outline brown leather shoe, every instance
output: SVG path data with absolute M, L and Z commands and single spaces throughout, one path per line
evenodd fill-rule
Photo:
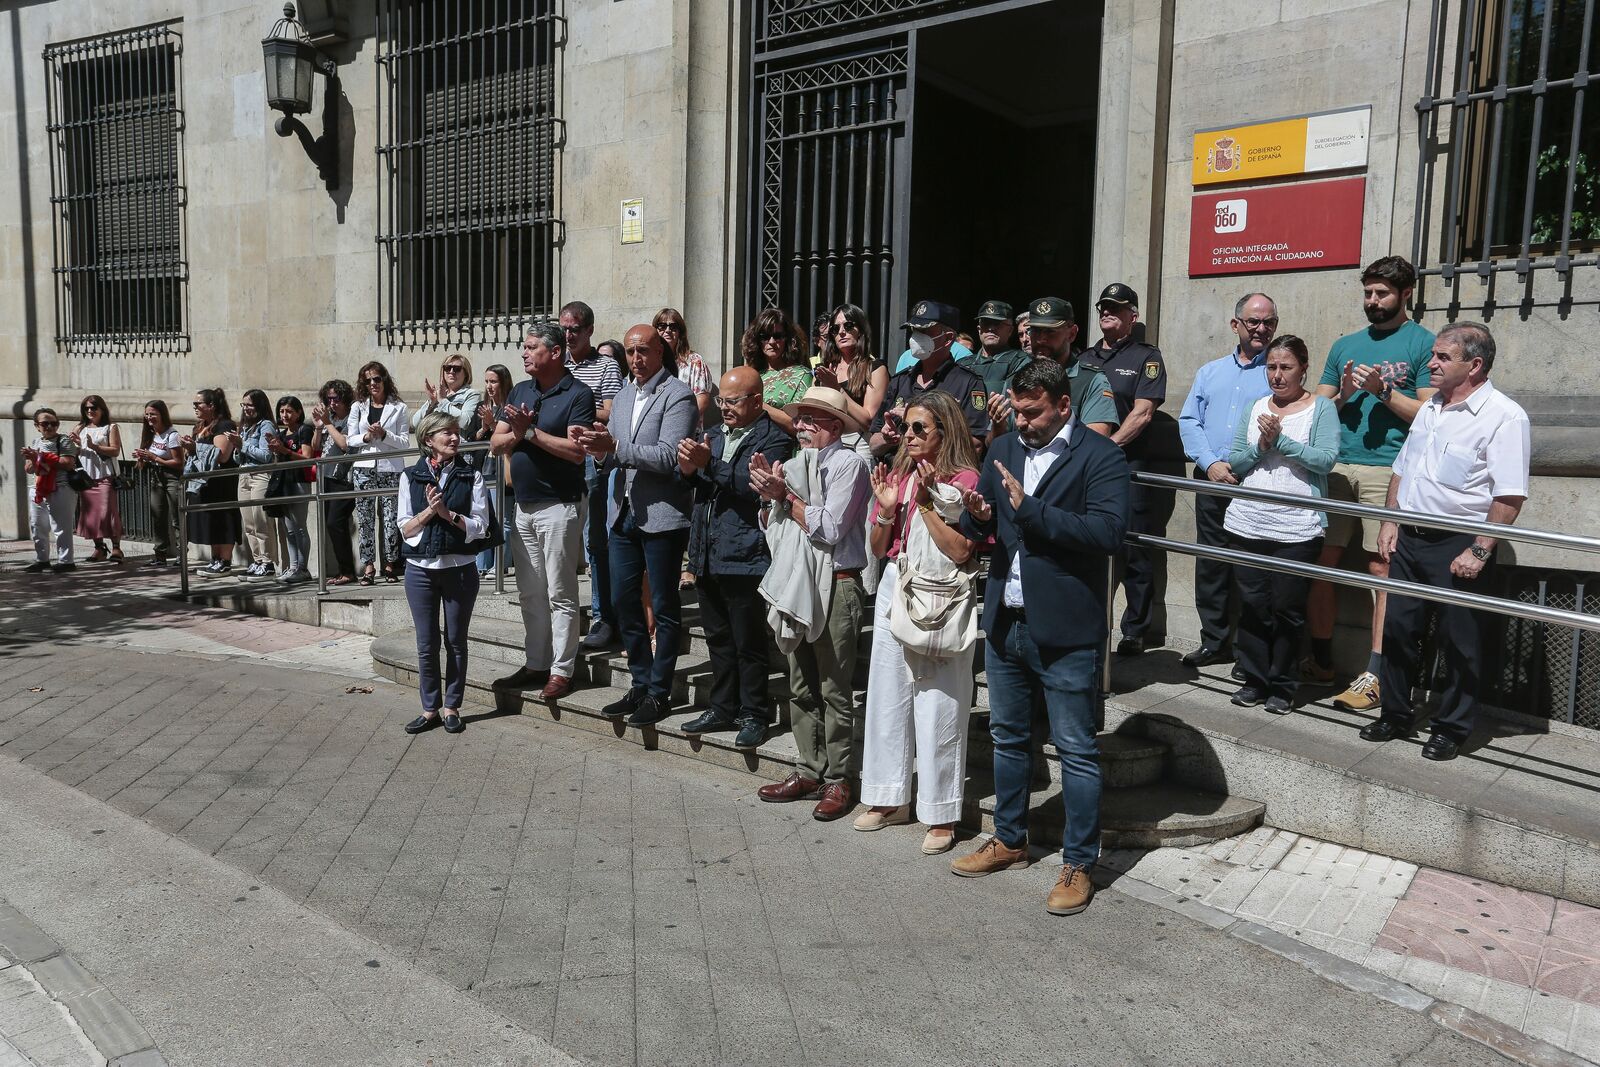
M 854 799 L 849 784 L 842 782 L 833 782 L 822 787 L 821 798 L 814 808 L 813 817 L 819 821 L 833 821 L 845 815 L 854 805 Z
M 1086 868 L 1064 864 L 1057 882 L 1049 894 L 1046 905 L 1047 912 L 1053 915 L 1071 915 L 1086 910 L 1094 894 L 1094 887 Z
M 789 802 L 816 798 L 822 783 L 806 777 L 796 770 L 781 782 L 768 784 L 758 790 L 759 799 L 766 802 Z
M 572 688 L 572 680 L 567 677 L 552 674 L 548 682 L 541 691 L 540 698 L 546 700 L 555 700 L 569 693 Z
M 979 848 L 953 861 L 951 865 L 952 872 L 962 877 L 979 877 L 1002 870 L 1026 868 L 1031 862 L 1025 842 L 1019 848 L 1010 848 L 996 836 L 990 836 Z

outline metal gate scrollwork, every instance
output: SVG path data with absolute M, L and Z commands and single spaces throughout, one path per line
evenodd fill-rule
M 751 310 L 781 306 L 808 327 L 811 319 L 845 300 L 862 306 L 871 318 L 881 356 L 884 337 L 891 336 L 893 273 L 900 203 L 896 174 L 907 124 L 902 102 L 907 90 L 908 46 L 902 38 L 861 54 L 818 58 L 805 65 L 764 69 L 755 76 L 759 96 L 756 192 L 759 216 Z

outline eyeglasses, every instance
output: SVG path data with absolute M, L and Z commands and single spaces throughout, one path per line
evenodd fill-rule
M 855 333 L 860 333 L 862 327 L 858 324 L 849 322 L 843 323 L 835 323 L 831 326 L 830 331 L 833 335 L 838 335 L 847 331 Z
M 920 420 L 916 420 L 907 424 L 907 432 L 918 437 L 922 437 L 929 436 L 938 430 L 937 425 L 926 423 Z
M 384 380 L 381 376 L 370 376 L 362 379 L 365 384 L 382 384 Z
M 1246 318 L 1236 320 L 1246 327 L 1247 329 L 1254 330 L 1267 326 L 1275 325 L 1279 320 L 1275 317 L 1267 318 Z
M 676 333 L 681 332 L 681 327 L 675 323 L 665 322 L 654 325 L 658 332 L 665 332 L 670 331 Z
M 721 396 L 714 397 L 714 403 L 720 408 L 724 409 L 731 408 L 759 394 L 745 394 L 747 395 L 733 397 Z
M 464 373 L 465 368 L 460 365 L 446 365 L 441 368 L 442 373 Z M 367 379 L 370 381 L 374 379 Z
M 326 404 L 333 404 L 342 399 L 339 394 L 331 393 L 322 398 Z
M 817 414 L 809 412 L 801 412 L 795 416 L 793 421 L 796 425 L 805 424 L 813 426 L 843 426 L 842 420 L 836 417 Z
M 54 421 L 40 421 L 37 425 L 42 429 L 48 430 L 58 428 L 60 422 Z
M 208 406 L 205 402 L 195 401 L 192 406 L 197 409 Z

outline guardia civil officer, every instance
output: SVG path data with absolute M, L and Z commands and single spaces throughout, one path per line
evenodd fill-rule
M 871 425 L 871 447 L 874 454 L 887 460 L 899 447 L 904 429 L 904 414 L 918 394 L 935 390 L 945 392 L 953 398 L 964 415 L 975 444 L 980 448 L 989 430 L 988 393 L 981 378 L 965 366 L 956 362 L 951 350 L 960 321 L 960 312 L 956 307 L 936 301 L 922 300 L 916 303 L 904 324 L 916 362 L 890 377 L 884 399 Z
M 1151 432 L 1166 396 L 1166 370 L 1160 350 L 1134 337 L 1138 313 L 1138 295 L 1128 284 L 1116 282 L 1104 287 L 1096 303 L 1101 339 L 1079 356 L 1084 366 L 1103 372 L 1114 394 L 1120 422 L 1111 439 L 1122 448 L 1130 471 L 1163 473 L 1156 435 Z M 1129 547 L 1124 550 L 1125 565 L 1123 586 L 1126 602 L 1120 625 L 1122 638 L 1117 647 L 1118 655 L 1140 655 L 1149 643 L 1158 643 L 1151 634 L 1159 601 L 1155 556 L 1145 548 Z M 1176 500 L 1173 490 L 1143 486 L 1136 481 L 1130 486 L 1130 531 L 1163 537 Z

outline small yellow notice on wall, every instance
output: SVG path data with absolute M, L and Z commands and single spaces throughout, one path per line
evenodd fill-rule
M 1192 181 L 1196 186 L 1363 167 L 1367 165 L 1371 105 L 1364 105 L 1354 108 L 1196 132 L 1193 139 Z
M 634 198 L 621 201 L 621 243 L 625 245 L 643 243 L 643 198 Z

